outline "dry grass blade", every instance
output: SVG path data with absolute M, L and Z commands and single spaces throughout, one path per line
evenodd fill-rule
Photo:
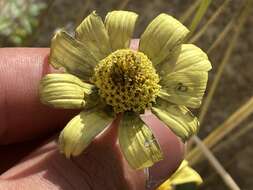
M 207 52 L 207 54 L 210 54 L 223 40 L 227 35 L 230 30 L 231 30 L 234 25 L 236 18 L 235 16 L 234 18 L 229 21 L 231 22 L 229 22 L 218 36 L 216 39 L 208 49 Z
M 208 93 L 206 100 L 205 100 L 201 110 L 199 118 L 200 124 L 202 123 L 209 107 L 221 77 L 225 67 L 229 60 L 233 51 L 239 36 L 246 20 L 250 11 L 251 5 L 250 7 L 252 1 L 251 0 L 247 0 L 249 1 L 246 1 L 244 10 L 242 12 L 239 17 L 237 24 L 235 28 L 235 31 L 233 35 L 229 45 L 222 60 L 215 77 L 213 82 Z
M 247 146 L 245 146 L 240 149 L 241 150 L 236 151 L 236 155 L 235 153 L 234 155 L 231 159 L 227 160 L 221 165 L 225 168 L 230 168 L 234 165 L 237 160 L 241 160 L 241 157 L 247 149 Z M 211 173 L 211 174 L 207 176 L 203 182 L 203 186 L 205 186 L 205 187 L 209 185 L 215 180 L 216 180 L 218 176 L 217 175 L 219 174 L 215 173 Z M 216 151 L 212 150 L 213 153 L 216 153 L 214 152 Z
M 202 0 L 196 13 L 189 27 L 190 31 L 191 31 L 190 35 L 194 33 L 201 20 L 206 12 L 209 6 L 212 1 L 213 0 Z
M 189 40 L 189 43 L 193 43 L 197 41 L 204 33 L 208 28 L 219 16 L 224 10 L 228 4 L 228 3 L 232 1 L 230 0 L 225 0 L 221 6 L 215 11 L 211 17 L 201 29 Z
M 202 0 L 197 0 L 190 6 L 189 7 L 183 14 L 180 18 L 180 20 L 179 18 L 180 22 L 184 23 L 193 13 L 199 5 Z
M 78 26 L 80 24 L 87 14 L 88 9 L 89 9 L 91 2 L 91 0 L 86 0 L 82 9 L 83 11 L 79 13 L 79 15 L 75 18 L 77 18 L 75 22 L 75 25 Z
M 223 123 L 217 128 L 213 131 L 205 138 L 203 142 L 208 148 L 212 148 L 215 145 L 224 137 L 237 127 L 240 123 L 246 119 L 249 115 L 253 113 L 253 97 L 237 110 Z M 200 149 L 197 147 L 195 147 L 192 151 L 191 150 L 187 156 L 187 160 L 192 164 L 195 164 L 201 160 L 202 159 L 202 155 Z
M 200 139 L 196 136 L 194 136 L 193 139 L 194 141 L 210 163 L 217 172 L 221 177 L 227 186 L 232 190 L 240 190 L 239 186 L 238 186 L 230 175 L 223 167 L 212 153 L 205 145 L 206 144 L 202 143 Z
M 121 10 L 125 8 L 130 1 L 131 0 L 122 0 L 121 2 L 117 7 L 118 10 Z
M 233 136 L 232 136 L 221 143 L 214 147 L 213 152 L 219 152 L 225 147 L 226 147 L 232 143 L 238 141 L 240 137 L 241 137 L 253 129 L 253 121 L 251 122 L 244 127 L 240 129 L 237 133 L 233 134 Z

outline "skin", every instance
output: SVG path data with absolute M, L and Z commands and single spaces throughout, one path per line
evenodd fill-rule
M 147 178 L 143 170 L 133 170 L 127 163 L 120 151 L 117 139 L 117 128 L 119 120 L 116 119 L 107 129 L 103 134 L 99 135 L 84 152 L 81 156 L 69 159 L 60 154 L 57 145 L 57 139 L 58 133 L 66 124 L 78 111 L 70 110 L 54 109 L 41 104 L 39 100 L 38 91 L 39 82 L 44 75 L 48 73 L 57 72 L 49 66 L 48 61 L 49 48 L 1 48 L 0 53 L 0 143 L 0 169 L 1 173 L 0 180 L 0 190 L 20 190 L 18 189 L 27 190 L 50 190 L 58 189 L 71 190 L 75 189 L 94 190 L 120 190 L 144 190 Z M 153 185 L 148 189 L 153 189 L 170 176 L 179 166 L 183 158 L 184 150 L 184 146 L 180 140 L 160 121 L 154 116 L 148 113 L 142 118 L 152 129 L 161 146 L 164 155 L 164 159 L 153 166 L 149 170 L 150 179 L 152 179 Z M 138 41 L 133 41 L 131 47 L 136 48 Z

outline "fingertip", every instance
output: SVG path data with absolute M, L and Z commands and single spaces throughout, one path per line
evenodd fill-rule
M 2 48 L 0 51 L 0 94 L 0 144 L 7 144 L 36 138 L 41 135 L 46 134 L 64 126 L 68 119 L 71 118 L 74 112 L 73 110 L 63 110 L 50 108 L 40 103 L 38 90 L 40 81 L 43 76 L 48 73 L 55 72 L 55 71 L 48 63 L 49 48 Z
M 148 189 L 153 189 L 158 186 L 172 175 L 177 169 L 180 165 L 183 159 L 185 150 L 185 147 L 182 141 L 164 124 L 156 117 L 153 114 L 149 113 L 142 116 L 143 119 L 152 130 L 154 135 L 158 141 L 160 145 L 160 147 L 163 153 L 163 160 L 162 160 L 158 162 L 148 169 L 149 173 L 148 182 Z
M 132 49 L 137 51 L 139 46 L 139 39 L 132 39 L 130 43 L 130 49 Z

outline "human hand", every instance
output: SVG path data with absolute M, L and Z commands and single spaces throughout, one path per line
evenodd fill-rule
M 147 177 L 142 170 L 137 171 L 130 168 L 121 153 L 117 141 L 117 122 L 116 120 L 104 134 L 99 136 L 87 149 L 81 156 L 70 159 L 67 159 L 59 153 L 55 136 L 42 143 L 48 136 L 52 136 L 60 129 L 75 115 L 75 111 L 71 110 L 60 110 L 49 108 L 43 105 L 39 102 L 38 89 L 40 80 L 46 73 L 55 72 L 48 64 L 47 57 L 49 52 L 49 48 L 5 48 L 0 50 L 0 142 L 2 145 L 0 149 L 0 170 L 7 169 L 6 167 L 12 167 L 1 175 L 0 190 L 5 189 L 44 190 L 65 189 L 63 190 L 82 189 L 88 190 L 115 189 L 144 190 Z M 172 174 L 177 168 L 183 159 L 184 146 L 176 136 L 156 118 L 150 114 L 143 117 L 152 129 L 160 144 L 165 158 L 149 169 L 149 178 L 156 184 L 149 189 L 153 189 Z M 36 150 L 31 153 L 23 159 L 20 163 L 13 165 L 14 161 L 29 153 L 36 146 Z M 34 140 L 27 143 L 23 143 L 29 140 Z

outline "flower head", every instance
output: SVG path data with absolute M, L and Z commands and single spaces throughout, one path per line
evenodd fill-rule
M 89 144 L 92 140 L 108 126 L 118 114 L 123 113 L 119 127 L 119 143 L 125 158 L 134 169 L 149 167 L 162 158 L 162 152 L 151 130 L 140 118 L 140 114 L 149 109 L 177 135 L 185 141 L 198 130 L 198 120 L 186 107 L 199 108 L 206 86 L 208 75 L 211 65 L 205 53 L 193 44 L 183 44 L 184 40 L 189 32 L 187 28 L 174 18 L 166 14 L 161 14 L 152 21 L 141 36 L 138 50 L 130 50 L 130 42 L 136 21 L 138 17 L 136 13 L 125 11 L 112 11 L 105 17 L 105 22 L 94 12 L 87 16 L 77 28 L 73 37 L 63 30 L 57 32 L 52 40 L 49 63 L 56 68 L 63 68 L 66 73 L 58 74 L 48 74 L 42 79 L 40 89 L 41 102 L 58 108 L 83 109 L 80 113 L 72 119 L 62 131 L 59 138 L 60 149 L 67 157 L 79 155 Z
M 113 107 L 114 112 L 118 113 L 127 111 L 142 112 L 147 108 L 150 108 L 152 104 L 150 103 L 154 102 L 160 90 L 159 77 L 147 56 L 140 52 L 138 52 L 128 49 L 121 49 L 117 50 L 99 62 L 95 68 L 94 76 L 93 81 L 99 90 L 99 94 L 105 101 L 109 105 Z

